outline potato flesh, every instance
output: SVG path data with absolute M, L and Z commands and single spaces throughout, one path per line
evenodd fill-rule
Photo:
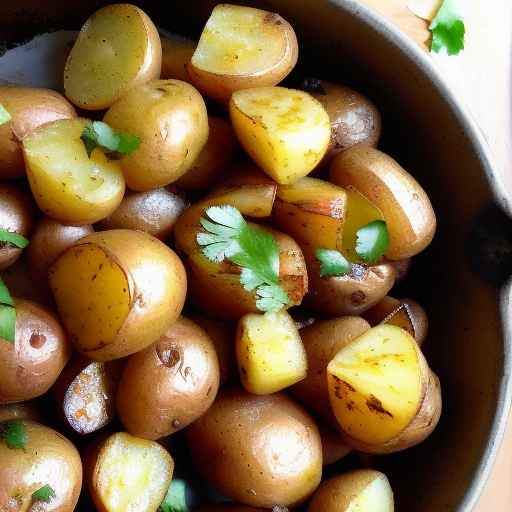
M 84 244 L 70 248 L 60 257 L 50 271 L 50 284 L 62 319 L 74 343 L 84 352 L 96 349 L 112 342 L 121 328 L 131 309 L 131 292 L 127 277 L 119 265 L 106 253 L 100 248 L 92 244 Z
M 387 479 L 383 474 L 380 477 L 376 478 L 372 481 L 357 495 L 354 498 L 345 512 L 393 512 L 394 508 L 394 499 L 392 490 Z
M 355 439 L 371 444 L 384 443 L 394 438 L 403 431 L 415 416 L 423 398 L 422 369 L 415 340 L 409 334 L 398 327 L 389 325 L 380 325 L 369 330 L 340 351 L 328 365 L 328 382 L 331 405 L 342 430 Z
M 289 314 L 284 312 L 268 313 L 264 315 L 250 314 L 240 320 L 240 329 L 236 349 L 239 368 L 243 385 L 250 392 L 256 394 L 270 394 L 286 388 L 305 378 L 307 373 L 307 360 L 306 353 L 296 326 Z
M 307 93 L 281 87 L 262 87 L 237 91 L 233 94 L 230 104 L 230 111 L 232 123 L 239 140 L 246 151 L 264 171 L 281 184 L 290 184 L 312 171 L 322 158 L 329 143 L 331 131 L 329 117 L 320 103 Z

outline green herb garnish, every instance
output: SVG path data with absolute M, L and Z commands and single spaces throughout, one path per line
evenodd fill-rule
M 140 138 L 134 135 L 118 132 L 105 123 L 100 121 L 93 121 L 85 127 L 80 138 L 84 143 L 88 156 L 90 157 L 94 149 L 99 146 L 107 153 L 115 153 L 123 155 L 127 155 L 137 150 L 141 142 Z
M 23 422 L 19 420 L 9 420 L 0 425 L 0 437 L 6 444 L 10 449 L 24 449 L 27 442 L 27 434 Z
M 11 232 L 0 228 L 0 242 L 2 242 L 10 244 L 21 249 L 28 247 L 29 241 L 25 237 L 17 233 Z
M 351 263 L 344 257 L 342 253 L 336 250 L 322 248 L 316 249 L 315 255 L 320 263 L 320 277 L 341 276 L 347 274 L 351 271 Z
M 177 478 L 177 479 L 172 480 L 164 500 L 160 506 L 157 512 L 188 512 L 198 504 L 198 500 L 195 492 L 185 480 Z
M 51 498 L 55 497 L 55 492 L 51 486 L 47 485 L 44 486 L 37 490 L 32 494 L 32 499 L 35 501 L 39 501 L 48 502 L 52 499 Z
M 2 125 L 10 121 L 12 117 L 11 116 L 10 114 L 0 102 L 0 125 Z
M 2 338 L 9 342 L 14 343 L 15 339 L 16 313 L 13 300 L 4 282 L 0 278 L 0 338 Z
M 258 297 L 256 304 L 259 310 L 266 312 L 279 310 L 289 303 L 289 297 L 279 284 L 279 249 L 275 238 L 268 232 L 260 228 L 249 225 L 238 210 L 231 205 L 209 207 L 205 212 L 208 218 L 202 217 L 200 222 L 205 231 L 197 234 L 196 239 L 205 257 L 214 262 L 221 262 L 227 259 L 242 268 L 240 278 L 241 283 L 247 291 L 255 291 Z
M 359 229 L 356 234 L 356 253 L 367 263 L 374 263 L 383 256 L 389 245 L 389 237 L 386 222 L 381 220 L 376 220 Z
M 432 51 L 439 53 L 444 47 L 447 51 L 448 55 L 455 55 L 464 49 L 465 25 L 460 14 L 457 9 L 455 0 L 444 0 L 440 8 L 429 27 L 432 33 L 432 42 L 431 47 Z

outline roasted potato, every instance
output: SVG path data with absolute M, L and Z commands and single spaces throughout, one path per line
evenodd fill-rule
M 219 364 L 213 343 L 207 334 L 195 323 L 181 316 L 157 342 L 146 349 L 131 356 L 126 364 L 117 393 L 117 408 L 121 421 L 128 432 L 142 438 L 155 440 L 173 433 L 187 426 L 206 412 L 215 399 L 219 385 Z
M 49 282 L 59 310 L 60 316 L 77 350 L 93 360 L 102 361 L 120 358 L 141 350 L 158 340 L 180 315 L 186 295 L 186 277 L 183 265 L 174 252 L 157 239 L 145 233 L 128 230 L 112 230 L 94 233 L 80 240 L 62 254 L 51 267 L 49 274 Z
M 146 191 L 167 185 L 181 177 L 191 168 L 207 141 L 208 137 L 208 118 L 205 104 L 201 96 L 194 87 L 185 82 L 177 80 L 155 80 L 133 88 L 114 103 L 104 116 L 104 121 L 116 130 L 140 137 L 141 143 L 138 149 L 129 154 L 122 156 L 120 162 L 128 187 L 136 191 Z
M 344 442 L 342 437 L 336 429 L 332 428 L 325 424 L 320 422 L 318 423 L 322 446 L 322 457 L 324 466 L 336 463 L 350 453 L 353 450 Z
M 102 230 L 117 229 L 129 229 L 143 231 L 163 241 L 168 239 L 179 216 L 187 206 L 185 199 L 173 190 L 166 188 L 161 188 L 145 192 L 128 192 L 117 209 L 109 216 L 98 223 L 98 227 Z
M 91 224 L 109 216 L 119 205 L 125 192 L 125 183 L 119 162 L 108 159 L 98 146 L 89 157 L 81 137 L 83 132 L 89 121 L 78 118 L 57 121 L 43 125 L 33 131 L 23 139 L 23 148 L 29 182 L 35 199 L 40 209 L 49 216 L 66 224 Z
M 187 68 L 191 80 L 202 93 L 223 103 L 227 103 L 234 92 L 241 89 L 276 85 L 287 76 L 296 64 L 298 57 L 298 43 L 293 29 L 289 23 L 277 14 L 262 10 L 244 6 L 221 4 L 214 8 L 204 28 L 196 49 Z
M 235 388 L 221 392 L 212 407 L 187 429 L 187 440 L 196 468 L 204 478 L 223 494 L 239 502 L 256 507 L 270 508 L 277 504 L 288 506 L 301 503 L 314 491 L 320 482 L 322 469 L 322 449 L 319 433 L 312 419 L 285 395 L 280 393 L 263 396 L 256 396 Z
M 441 392 L 438 378 L 430 369 L 414 338 L 404 330 L 394 325 L 380 325 L 365 332 L 351 343 L 340 350 L 328 365 L 328 383 L 331 405 L 346 443 L 364 453 L 390 453 L 405 449 L 421 442 L 435 429 L 441 413 Z
M 308 512 L 394 512 L 394 497 L 389 481 L 384 474 L 374 470 L 355 470 L 324 481 L 315 493 L 308 507 Z
M 208 119 L 209 131 L 208 139 L 202 150 L 195 160 L 191 168 L 180 178 L 174 184 L 187 191 L 202 190 L 207 190 L 216 183 L 229 166 L 234 159 L 237 147 L 237 142 L 236 137 L 230 124 L 222 118 L 210 116 Z
M 0 179 L 16 178 L 25 175 L 25 169 L 21 141 L 29 132 L 41 125 L 51 121 L 76 117 L 75 110 L 62 95 L 52 90 L 23 87 L 16 87 L 0 86 L 0 102 L 11 116 L 11 120 L 4 124 L 0 125 Z
M 21 511 L 36 510 L 58 512 L 73 512 L 77 503 L 81 489 L 82 481 L 82 465 L 79 453 L 72 443 L 59 433 L 49 428 L 32 421 L 17 421 L 0 423 L 0 431 L 4 431 L 4 441 L 0 441 L 0 511 Z M 16 424 L 15 428 L 25 433 L 25 443 L 17 449 L 10 448 L 5 441 L 5 433 L 7 429 L 12 428 L 12 423 Z M 45 486 L 49 486 L 54 494 L 48 504 L 41 502 L 35 503 L 31 494 Z
M 162 56 L 161 79 L 175 79 L 190 82 L 190 78 L 187 70 L 187 66 L 191 59 L 196 47 L 196 42 L 187 38 L 175 35 L 168 35 L 170 36 L 161 38 Z
M 330 124 L 328 115 L 320 103 L 310 95 L 301 91 L 279 87 L 260 87 L 238 91 L 230 99 L 230 113 L 232 124 L 239 141 L 245 150 L 262 169 L 280 184 L 291 184 L 312 171 L 322 159 L 327 149 L 330 138 Z
M 23 300 L 15 299 L 16 317 L 16 327 L 15 342 L 11 343 L 0 337 L 0 404 L 29 400 L 47 392 L 57 379 L 60 373 L 70 358 L 72 349 L 58 320 L 53 313 L 38 304 Z
M 158 443 L 135 437 L 123 432 L 119 432 L 111 435 L 90 448 L 85 456 L 84 465 L 84 472 L 90 493 L 98 512 L 145 512 L 156 511 L 165 496 L 173 475 L 174 467 L 174 461 L 168 452 Z
M 257 314 L 247 314 L 239 320 L 236 339 L 236 352 L 241 382 L 246 390 L 254 394 L 263 395 L 278 392 L 305 378 L 308 371 L 306 353 L 298 330 L 293 320 L 287 312 L 282 311 L 277 313 Z
M 43 417 L 41 409 L 36 401 L 31 401 L 27 402 L 20 402 L 0 405 L 0 423 L 10 420 L 29 420 L 41 422 Z
M 34 210 L 32 198 L 22 190 L 14 185 L 0 184 L 0 229 L 22 235 L 26 237 L 30 234 L 34 223 Z M 9 243 L 0 241 L 0 270 L 4 270 L 11 265 L 21 256 L 23 250 Z
M 381 211 L 386 222 L 389 234 L 389 246 L 385 255 L 392 260 L 401 260 L 416 255 L 428 246 L 432 240 L 436 229 L 436 218 L 428 196 L 418 182 L 392 158 L 376 149 L 366 146 L 355 146 L 339 154 L 332 162 L 330 169 L 330 181 L 342 187 L 353 187 Z
M 108 107 L 134 87 L 159 77 L 161 70 L 162 51 L 159 34 L 153 23 L 143 11 L 134 5 L 126 4 L 113 4 L 96 11 L 84 24 L 68 57 L 64 71 L 64 86 L 66 95 L 73 103 L 81 108 L 91 110 L 100 110 Z
M 200 506 L 197 510 L 197 512 L 268 512 L 268 509 L 264 509 L 245 506 L 241 505 L 231 504 L 217 504 L 215 505 L 206 505 Z

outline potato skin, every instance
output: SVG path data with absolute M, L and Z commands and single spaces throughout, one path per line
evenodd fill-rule
M 198 508 L 196 512 L 268 512 L 268 509 L 264 509 L 245 506 L 241 505 L 231 504 L 219 504 L 215 505 L 204 505 Z
M 131 356 L 126 364 L 117 393 L 117 409 L 121 420 L 127 431 L 134 436 L 154 440 L 171 434 L 187 426 L 206 412 L 215 399 L 219 385 L 219 368 L 217 356 L 211 339 L 197 324 L 181 316 L 155 344 Z
M 33 302 L 14 299 L 17 314 L 15 343 L 10 343 L 0 337 L 0 404 L 29 400 L 47 392 L 57 379 L 70 357 L 72 349 L 64 332 L 55 315 L 45 308 Z
M 0 510 L 36 510 L 31 506 L 32 500 L 32 493 L 45 485 L 50 485 L 55 492 L 55 497 L 40 510 L 51 512 L 73 512 L 79 497 L 82 483 L 82 465 L 79 453 L 70 441 L 56 431 L 32 421 L 23 420 L 23 424 L 27 435 L 27 441 L 25 449 L 10 449 L 4 442 L 0 442 L 0 501 Z M 20 498 L 19 508 L 12 508 L 14 495 Z
M 351 452 L 352 448 L 347 445 L 344 441 L 338 430 L 331 428 L 325 424 L 319 422 L 318 425 L 322 443 L 322 457 L 324 466 L 336 463 Z
M 0 423 L 9 420 L 29 420 L 41 422 L 43 417 L 42 412 L 36 402 L 37 401 L 30 401 L 28 402 L 22 402 L 0 405 Z
M 122 157 L 120 161 L 128 188 L 137 191 L 146 191 L 167 185 L 177 180 L 189 170 L 208 140 L 208 116 L 203 98 L 193 86 L 185 82 L 177 80 L 155 80 L 132 89 L 113 104 L 104 116 L 104 121 L 117 130 L 137 136 L 142 140 L 137 150 L 130 154 Z
M 318 429 L 311 418 L 285 395 L 281 393 L 264 396 L 253 395 L 235 388 L 220 393 L 213 407 L 187 430 L 187 438 L 194 463 L 201 475 L 223 494 L 249 506 L 270 508 L 277 503 L 286 506 L 298 504 L 306 499 L 320 483 L 322 468 L 322 449 Z
M 47 89 L 0 86 L 0 102 L 13 118 L 9 122 L 0 126 L 0 180 L 19 177 L 25 175 L 25 166 L 20 142 L 25 135 L 42 124 L 56 120 L 76 117 L 76 113 L 73 107 L 60 93 Z
M 175 79 L 190 82 L 190 78 L 187 70 L 187 66 L 191 59 L 196 47 L 195 41 L 178 36 L 161 37 L 162 55 L 162 60 L 161 79 Z

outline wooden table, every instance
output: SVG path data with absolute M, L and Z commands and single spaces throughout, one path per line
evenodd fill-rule
M 512 32 L 512 2 L 508 0 L 464 0 L 467 36 L 465 52 L 455 57 L 431 55 L 435 62 L 442 71 L 446 79 L 469 109 L 484 132 L 499 169 L 510 183 L 512 176 Z M 505 439 L 489 481 L 474 512 L 510 512 L 512 508 L 512 416 Z M 425 49 L 429 38 L 427 23 L 413 15 L 406 6 L 407 0 L 360 0 L 393 22 Z

